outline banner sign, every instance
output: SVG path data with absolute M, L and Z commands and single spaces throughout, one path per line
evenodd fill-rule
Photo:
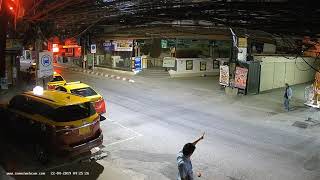
M 224 65 L 220 66 L 220 74 L 219 83 L 222 85 L 229 86 L 229 67 L 227 65 Z
M 175 67 L 175 62 L 176 62 L 175 58 L 171 57 L 164 57 L 163 60 L 163 67 Z
M 131 40 L 116 40 L 118 41 L 113 41 L 114 49 L 116 51 L 132 51 L 133 49 L 133 41 Z
M 114 44 L 111 42 L 104 42 L 103 45 L 105 51 L 109 52 L 114 51 Z
M 235 87 L 239 88 L 240 89 L 246 89 L 247 78 L 248 70 L 249 69 L 238 67 L 236 67 L 235 82 Z
M 40 52 L 39 55 L 39 61 L 38 65 L 39 69 L 38 74 L 38 78 L 47 77 L 53 75 L 53 53 L 51 52 Z

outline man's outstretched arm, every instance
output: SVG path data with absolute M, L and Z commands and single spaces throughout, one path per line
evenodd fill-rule
M 196 145 L 200 140 L 204 139 L 205 131 L 202 136 L 192 143 L 194 145 Z

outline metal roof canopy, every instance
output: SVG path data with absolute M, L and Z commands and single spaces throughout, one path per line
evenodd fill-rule
M 128 32 L 140 35 L 141 31 L 155 26 L 178 27 L 183 27 L 179 29 L 194 27 L 193 32 L 201 32 L 205 28 L 209 29 L 206 33 L 214 34 L 218 32 L 226 35 L 229 26 L 244 34 L 250 33 L 254 34 L 264 32 L 272 34 L 283 34 L 302 37 L 306 35 L 317 36 L 320 31 L 320 10 L 316 4 L 309 2 L 274 0 L 253 0 L 249 1 L 231 0 L 132 0 L 128 1 L 124 0 L 50 0 L 46 1 L 42 0 L 38 0 L 32 9 L 24 19 L 34 23 L 47 21 L 54 22 L 57 30 L 71 36 L 79 36 L 89 31 L 93 34 L 115 34 Z M 197 31 L 199 27 L 201 31 Z

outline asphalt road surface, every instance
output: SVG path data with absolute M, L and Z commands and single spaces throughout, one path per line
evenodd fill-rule
M 196 86 L 192 87 L 192 80 L 186 82 L 182 81 L 141 79 L 135 83 L 131 83 L 77 73 L 62 71 L 63 76 L 69 81 L 79 80 L 92 86 L 104 96 L 107 101 L 109 120 L 103 123 L 106 150 L 110 152 L 110 156 L 106 161 L 113 162 L 115 166 L 125 169 L 135 177 L 143 177 L 147 179 L 175 179 L 177 174 L 176 155 L 181 149 L 185 143 L 195 140 L 202 132 L 206 132 L 205 139 L 198 144 L 192 159 L 195 172 L 200 171 L 203 175 L 200 179 L 218 179 L 269 180 L 316 180 L 320 179 L 318 160 L 319 141 L 318 137 L 304 134 L 292 127 L 280 128 L 267 124 L 260 120 L 268 115 L 264 112 L 259 112 L 241 107 L 233 106 L 233 101 L 226 98 L 223 92 L 216 88 L 211 91 L 206 91 Z M 190 83 L 185 87 L 180 83 Z M 218 83 L 209 81 L 206 83 Z
M 140 78 L 133 83 L 74 72 L 68 72 L 63 69 L 58 69 L 67 81 L 81 81 L 90 85 L 106 98 L 108 119 L 102 123 L 104 134 L 104 149 L 110 154 L 107 158 L 100 161 L 101 164 L 107 163 L 121 170 L 133 179 L 149 179 L 153 180 L 177 179 L 176 155 L 182 148 L 185 143 L 191 142 L 200 136 L 202 132 L 206 132 L 204 140 L 198 143 L 197 148 L 192 157 L 194 172 L 200 171 L 203 175 L 199 179 L 230 180 L 320 180 L 318 151 L 320 146 L 319 137 L 308 134 L 304 134 L 302 130 L 292 127 L 279 128 L 271 123 L 267 123 L 263 120 L 271 114 L 236 104 L 237 99 L 230 99 L 217 87 L 211 90 L 207 90 L 197 86 L 198 77 L 188 81 Z M 205 83 L 217 83 L 210 80 Z M 205 77 L 200 81 L 206 81 Z

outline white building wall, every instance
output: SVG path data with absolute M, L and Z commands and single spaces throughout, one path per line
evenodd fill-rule
M 293 57 L 273 56 L 256 56 L 254 60 L 261 60 L 261 66 L 260 87 L 260 91 L 264 91 L 284 87 L 286 83 L 293 85 L 313 81 L 315 72 L 312 68 L 303 61 L 306 60 L 309 64 L 313 65 L 314 58 L 304 57 L 303 58 L 299 57 L 297 58 Z
M 176 71 L 174 70 L 170 70 L 169 73 L 171 77 L 188 77 L 206 75 L 218 75 L 219 73 L 219 69 L 213 69 L 213 59 L 209 58 L 176 58 Z M 186 70 L 186 63 L 188 60 L 192 60 L 193 62 L 193 69 L 191 70 Z M 206 62 L 206 70 L 204 71 L 200 71 L 200 62 Z

